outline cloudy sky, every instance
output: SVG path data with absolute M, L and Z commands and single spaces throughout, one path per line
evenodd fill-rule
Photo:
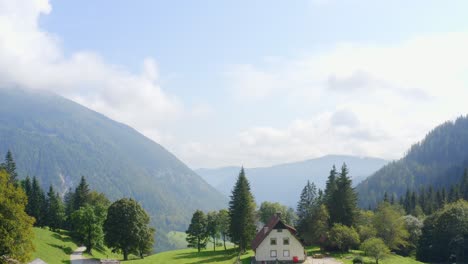
M 40 0 L 0 0 L 0 86 L 50 90 L 131 126 L 164 146 L 193 168 L 230 165 L 263 166 L 318 157 L 328 154 L 347 154 L 395 159 L 401 157 L 411 144 L 422 139 L 429 130 L 440 123 L 468 113 L 468 1 L 394 0 L 390 1 L 360 0 L 302 0 L 292 1 L 252 0 L 224 1 L 82 0 L 78 1 Z

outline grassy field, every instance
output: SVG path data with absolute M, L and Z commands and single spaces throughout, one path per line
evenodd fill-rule
M 345 264 L 351 264 L 354 257 L 358 256 L 362 256 L 365 264 L 374 264 L 375 260 L 372 258 L 364 256 L 362 251 L 356 250 L 352 250 L 348 253 L 342 253 L 344 254 L 336 253 L 329 254 L 336 259 L 343 262 Z M 408 257 L 404 257 L 394 254 L 392 254 L 381 260 L 379 260 L 379 264 L 421 264 L 423 263 L 415 260 L 415 259 Z M 312 256 L 313 254 L 320 253 L 320 249 L 317 247 L 308 247 L 307 250 L 309 256 Z
M 71 239 L 66 231 L 53 232 L 45 228 L 34 228 L 35 235 L 34 244 L 36 250 L 33 254 L 33 259 L 39 258 L 48 263 L 70 263 L 70 255 L 78 246 Z
M 170 251 L 159 253 L 148 257 L 142 260 L 132 260 L 122 263 L 135 264 L 148 264 L 152 263 L 165 264 L 192 264 L 199 263 L 197 264 L 207 263 L 233 264 L 237 257 L 237 251 L 233 248 L 231 248 L 226 251 L 222 248 L 218 248 L 216 252 L 208 249 L 204 250 L 199 253 L 194 249 L 186 249 Z M 254 253 L 250 251 L 246 254 L 241 256 L 242 263 L 246 264 L 250 263 L 250 258 Z

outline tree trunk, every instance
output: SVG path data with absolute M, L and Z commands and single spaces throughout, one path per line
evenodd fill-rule
M 213 249 L 215 253 L 216 250 L 216 239 L 213 235 Z
M 124 259 L 126 262 L 128 259 L 128 252 L 125 248 L 123 251 Z
M 225 234 L 223 234 L 223 239 L 224 249 L 226 252 L 226 238 Z

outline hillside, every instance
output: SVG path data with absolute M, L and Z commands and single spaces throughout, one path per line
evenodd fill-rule
M 408 189 L 419 190 L 420 187 L 432 186 L 436 189 L 450 186 L 459 182 L 462 176 L 464 169 L 468 167 L 468 117 L 461 117 L 453 122 L 447 122 L 435 128 L 420 142 L 413 145 L 409 150 L 405 157 L 397 161 L 393 162 L 382 168 L 358 185 L 356 189 L 359 193 L 359 204 L 363 207 L 372 206 L 382 199 L 385 192 L 392 194 L 401 195 Z
M 34 241 L 35 251 L 33 254 L 33 259 L 39 258 L 48 263 L 70 263 L 70 254 L 79 246 L 75 243 L 74 243 L 65 231 L 57 232 L 53 232 L 43 228 L 34 228 L 35 237 Z
M 314 182 L 318 187 L 323 189 L 331 168 L 335 164 L 338 168 L 345 162 L 350 169 L 350 174 L 353 179 L 355 184 L 379 169 L 387 163 L 385 160 L 376 158 L 365 158 L 341 155 L 330 155 L 319 158 L 298 162 L 283 164 L 270 167 L 254 168 L 246 168 L 245 170 L 257 203 L 264 201 L 276 201 L 291 206 L 295 206 L 299 197 L 300 192 L 308 180 Z M 195 171 L 204 178 L 209 183 L 227 196 L 231 194 L 231 189 L 240 171 L 240 167 L 226 167 L 215 169 L 199 169 Z
M 217 191 L 173 155 L 161 146 L 126 125 L 114 121 L 67 99 L 51 94 L 15 89 L 0 89 L 0 153 L 5 153 L 9 148 L 14 156 L 20 177 L 37 176 L 45 189 L 51 184 L 63 192 L 77 185 L 80 177 L 84 175 L 92 188 L 104 193 L 111 199 L 130 197 L 137 199 L 150 214 L 160 236 L 156 239 L 158 250 L 167 249 L 169 245 L 163 234 L 169 230 L 185 231 L 191 215 L 195 209 L 211 210 L 227 206 L 226 198 Z

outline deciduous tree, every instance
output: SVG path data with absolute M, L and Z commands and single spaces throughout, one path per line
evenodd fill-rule
M 186 232 L 187 236 L 188 247 L 195 248 L 200 252 L 202 248 L 206 248 L 207 241 L 209 236 L 207 230 L 207 220 L 205 215 L 202 211 L 198 210 L 194 212 L 192 217 L 191 222 Z

